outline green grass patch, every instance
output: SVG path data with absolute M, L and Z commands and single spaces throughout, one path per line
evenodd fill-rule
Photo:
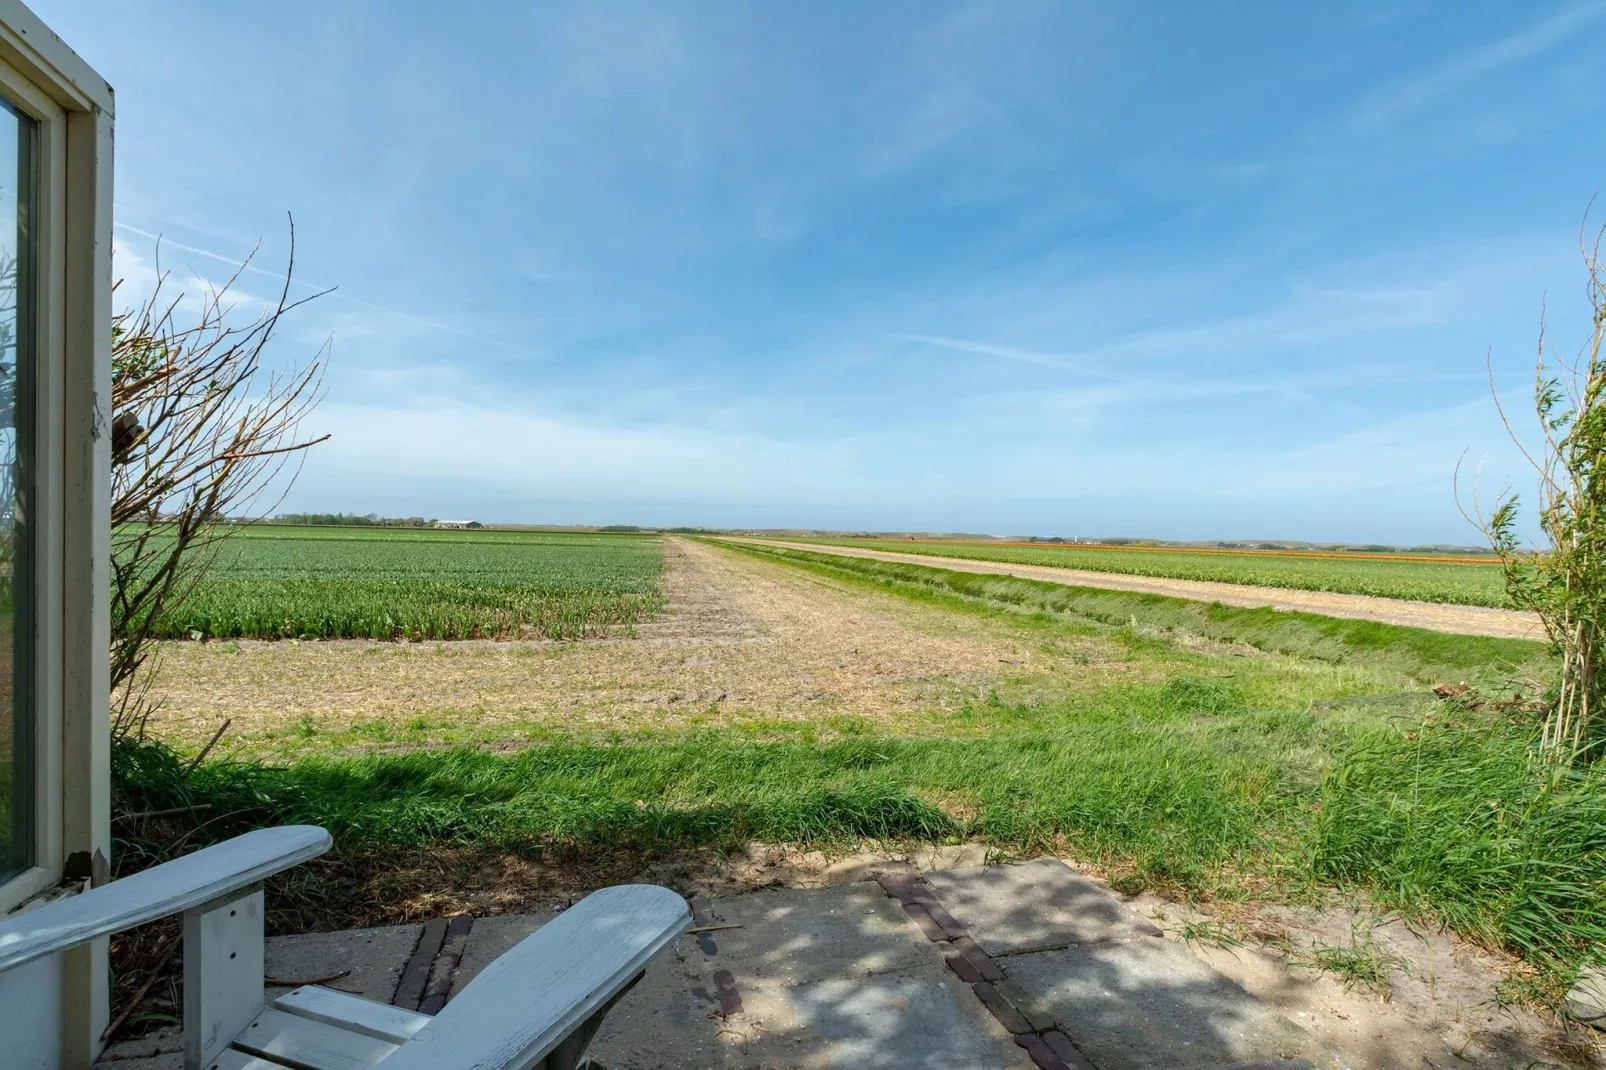
M 1606 940 L 1606 778 L 1597 773 L 1559 774 L 1531 762 L 1534 732 L 1512 726 L 1431 725 L 1339 735 L 1320 773 L 1283 760 L 1310 723 L 1264 714 L 1217 725 L 1107 718 L 981 740 L 921 740 L 865 736 L 828 742 L 750 742 L 706 732 L 625 745 L 564 737 L 508 755 L 462 748 L 334 759 L 308 757 L 281 764 L 208 760 L 186 776 L 180 757 L 159 744 L 119 743 L 112 756 L 119 808 L 139 812 L 205 804 L 205 825 L 185 848 L 266 824 L 310 823 L 329 828 L 344 848 L 486 845 L 537 856 L 548 850 L 661 850 L 762 841 L 827 847 L 873 840 L 894 845 L 979 839 L 1006 851 L 1061 850 L 1105 864 L 1128 886 L 1162 886 L 1201 896 L 1300 895 L 1319 884 L 1358 888 L 1409 916 L 1435 917 L 1491 945 L 1516 951 L 1551 971 L 1566 971 Z M 1362 961 L 1336 951 L 1328 970 Z M 120 852 L 147 850 L 137 839 L 119 844 Z
M 1535 724 L 1503 721 L 1425 724 L 1412 731 L 1360 730 L 1339 749 L 1323 784 L 1313 843 L 1314 875 L 1326 881 L 1363 883 L 1385 905 L 1409 913 L 1430 910 L 1455 928 L 1539 958 L 1572 961 L 1592 947 L 1606 947 L 1606 768 L 1571 768 L 1533 760 L 1540 736 Z
M 1242 867 L 1249 855 L 1267 852 L 1267 827 L 1278 825 L 1281 793 L 1294 789 L 1273 763 L 1200 736 L 1111 720 L 1065 725 L 1059 732 L 990 740 L 945 741 L 855 737 L 827 743 L 789 742 L 754 743 L 706 732 L 628 745 L 565 738 L 507 755 L 458 748 L 331 759 L 305 757 L 283 765 L 208 760 L 186 778 L 174 753 L 154 744 L 121 744 L 114 754 L 114 777 L 122 804 L 134 812 L 208 803 L 212 838 L 268 823 L 313 823 L 329 828 L 342 844 L 417 846 L 439 841 L 488 844 L 524 851 L 560 846 L 663 848 L 761 841 L 821 845 L 863 840 L 945 842 L 978 835 L 1003 845 L 1034 849 L 1068 840 L 1087 855 L 1123 860 L 1149 879 L 1212 887 L 1225 867 Z
M 1292 957 L 1290 962 L 1329 973 L 1340 979 L 1346 988 L 1363 987 L 1386 1002 L 1391 994 L 1394 973 L 1408 967 L 1403 958 L 1385 953 L 1376 946 L 1371 930 L 1367 928 L 1364 932 L 1352 931 L 1350 946 L 1346 947 L 1317 943 L 1306 952 Z

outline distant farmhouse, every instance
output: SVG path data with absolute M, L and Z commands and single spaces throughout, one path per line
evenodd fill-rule
M 432 526 L 437 529 L 479 529 L 484 526 L 481 522 L 470 520 L 436 520 Z

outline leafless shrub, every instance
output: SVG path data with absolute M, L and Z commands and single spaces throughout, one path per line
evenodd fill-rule
M 185 303 L 185 294 L 171 295 L 170 277 L 159 270 L 154 291 L 137 306 L 113 318 L 112 549 L 111 673 L 114 735 L 141 734 L 152 710 L 147 683 L 155 649 L 153 624 L 192 594 L 235 526 L 270 513 L 278 501 L 262 502 L 270 487 L 282 494 L 299 471 L 307 449 L 329 436 L 310 438 L 300 432 L 300 423 L 321 397 L 327 342 L 304 365 L 280 372 L 264 366 L 263 353 L 285 315 L 312 298 L 292 300 L 289 294 L 294 265 L 294 222 L 288 264 L 275 301 L 249 320 L 238 315 L 231 297 L 251 258 L 225 282 L 200 294 L 198 313 Z

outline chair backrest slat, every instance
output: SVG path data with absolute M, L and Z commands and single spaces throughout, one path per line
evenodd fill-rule
M 74 896 L 64 898 L 0 921 L 0 971 L 11 969 L 50 954 L 206 903 L 255 884 L 272 875 L 325 853 L 333 842 L 326 830 L 313 826 L 286 826 L 253 831 Z

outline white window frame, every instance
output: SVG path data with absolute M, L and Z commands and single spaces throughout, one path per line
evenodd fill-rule
M 60 642 L 62 489 L 57 485 L 62 467 L 62 351 L 60 305 L 62 266 L 62 197 L 47 195 L 52 176 L 63 174 L 65 110 L 38 91 L 11 65 L 0 60 L 0 92 L 15 109 L 38 123 L 36 170 L 39 176 L 32 219 L 36 307 L 33 311 L 33 359 L 35 498 L 29 521 L 33 546 L 35 646 L 30 689 L 34 707 L 33 753 L 14 757 L 32 762 L 34 864 L 0 886 L 0 912 L 59 881 L 62 864 L 62 803 L 59 779 L 51 774 L 62 767 L 62 728 Z
M 0 0 L 0 94 L 38 123 L 38 176 L 33 241 L 37 259 L 35 326 L 35 507 L 31 516 L 35 577 L 34 732 L 33 774 L 35 827 L 33 866 L 0 885 L 0 915 L 70 877 L 99 884 L 107 880 L 110 857 L 109 693 L 111 290 L 114 97 L 110 86 L 19 0 Z M 105 940 L 66 953 L 61 966 L 61 1054 L 65 1065 L 88 1065 L 98 1050 L 108 1004 Z
M 37 273 L 34 346 L 37 510 L 31 518 L 36 575 L 34 694 L 35 708 L 35 865 L 0 887 L 0 913 L 60 880 L 70 855 L 87 850 L 82 865 L 101 870 L 110 851 L 105 686 L 91 687 L 98 666 L 105 681 L 108 597 L 104 588 L 109 564 L 109 464 L 110 322 L 111 92 L 103 81 L 17 0 L 0 0 L 0 93 L 38 124 L 38 182 L 33 242 Z

